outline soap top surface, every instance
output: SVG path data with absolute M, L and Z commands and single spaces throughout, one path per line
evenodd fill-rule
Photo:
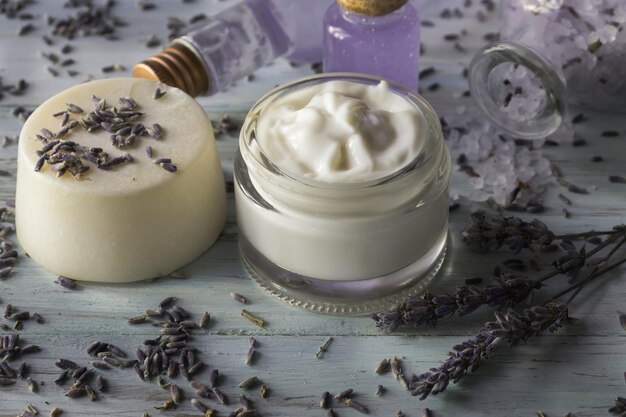
M 257 137 L 258 145 L 266 157 L 286 174 L 327 183 L 346 183 L 361 182 L 384 177 L 397 171 L 412 161 L 418 154 L 423 145 L 423 139 L 420 133 L 420 113 L 416 106 L 407 99 L 391 90 L 388 83 L 384 81 L 374 85 L 342 80 L 333 80 L 286 93 L 273 101 L 261 112 L 257 126 Z
M 93 81 L 72 87 L 52 97 L 39 106 L 27 120 L 21 131 L 19 145 L 20 163 L 26 163 L 31 170 L 43 180 L 60 187 L 68 187 L 88 193 L 107 194 L 120 194 L 147 189 L 175 179 L 176 175 L 181 175 L 197 156 L 214 139 L 210 121 L 202 108 L 194 99 L 179 89 L 150 80 L 135 78 L 113 78 Z M 80 164 L 89 168 L 77 178 L 59 161 L 65 159 L 69 161 L 65 166 L 80 158 Z M 41 162 L 42 152 L 53 143 L 57 144 L 45 153 L 50 156 L 64 144 L 68 150 L 43 163 L 39 171 L 35 172 Z M 64 126 L 76 126 L 57 138 L 64 118 L 68 118 Z M 163 94 L 157 99 L 154 94 L 158 88 Z M 148 147 L 152 148 L 152 158 L 148 154 Z

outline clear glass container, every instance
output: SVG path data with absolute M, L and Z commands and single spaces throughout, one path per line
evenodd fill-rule
M 322 17 L 331 0 L 317 0 L 313 2 L 286 0 L 242 0 L 212 16 L 187 28 L 186 33 L 175 39 L 166 49 L 136 65 L 133 70 L 133 76 L 157 80 L 182 89 L 192 96 L 213 95 L 278 58 L 283 56 L 296 63 L 319 62 L 322 58 Z
M 272 161 L 260 146 L 257 124 L 266 109 L 275 101 L 298 90 L 334 80 L 343 80 L 372 85 L 378 84 L 381 78 L 351 73 L 334 73 L 308 77 L 279 86 L 260 99 L 247 115 L 240 134 L 239 150 L 235 160 L 235 192 L 241 256 L 249 273 L 262 287 L 280 299 L 300 308 L 323 313 L 367 313 L 388 308 L 404 298 L 422 291 L 439 269 L 445 256 L 448 224 L 448 187 L 450 179 L 450 158 L 444 142 L 438 116 L 424 99 L 400 84 L 391 83 L 391 91 L 407 100 L 416 110 L 420 128 L 418 132 L 422 146 L 412 161 L 389 174 L 368 181 L 345 183 L 323 182 L 285 172 Z
M 418 87 L 418 81 L 420 46 L 420 19 L 414 7 L 404 1 L 374 0 L 353 2 L 341 0 L 329 7 L 324 18 L 324 72 L 356 72 L 374 75 L 392 80 L 416 91 Z M 373 7 L 377 3 L 384 3 L 380 12 L 385 14 L 373 14 L 378 10 L 373 8 L 356 11 L 352 7 L 363 5 Z M 395 8 L 388 5 L 395 2 Z
M 619 111 L 626 109 L 626 75 L 623 69 L 626 63 L 626 31 L 622 30 L 626 20 L 626 2 L 613 0 L 582 1 L 578 0 L 501 0 L 500 36 L 502 40 L 485 46 L 475 55 L 471 64 L 469 76 L 472 95 L 479 106 L 494 122 L 514 136 L 529 139 L 540 139 L 554 132 L 565 118 L 568 104 L 602 110 Z

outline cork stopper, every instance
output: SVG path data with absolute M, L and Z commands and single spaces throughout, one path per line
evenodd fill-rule
M 380 16 L 388 14 L 400 8 L 406 4 L 409 0 L 336 0 L 337 2 L 342 8 L 351 12 L 369 16 Z
M 135 65 L 132 72 L 132 77 L 144 78 L 159 81 L 182 90 L 194 97 L 206 92 L 209 88 L 209 77 L 202 61 L 196 54 L 192 48 L 181 42 L 175 41 L 166 48 L 157 54 Z

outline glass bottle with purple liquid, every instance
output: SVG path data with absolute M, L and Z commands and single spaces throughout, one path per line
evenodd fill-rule
M 413 6 L 406 0 L 339 0 L 327 10 L 324 21 L 324 72 L 353 72 L 370 74 L 390 79 L 417 91 L 420 42 L 420 23 L 418 14 Z
M 193 96 L 214 94 L 280 57 L 284 57 L 295 63 L 317 62 L 321 59 L 322 47 L 322 17 L 331 0 L 241 0 L 187 29 L 186 33 L 175 39 L 164 50 L 136 65 L 133 70 L 133 76 L 157 80 L 181 89 Z

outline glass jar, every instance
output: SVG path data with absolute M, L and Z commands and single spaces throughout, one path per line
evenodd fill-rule
M 187 28 L 182 36 L 176 38 L 161 52 L 137 64 L 133 69 L 133 76 L 157 80 L 180 89 L 193 96 L 204 95 L 209 96 L 225 89 L 232 84 L 282 56 L 295 63 L 318 62 L 322 59 L 322 18 L 330 0 L 317 0 L 313 2 L 295 2 L 291 0 L 242 0 Z
M 258 123 L 264 112 L 274 101 L 302 89 L 337 79 L 376 86 L 382 79 L 371 76 L 347 73 L 333 73 L 311 76 L 279 86 L 260 99 L 249 112 L 241 130 L 239 148 L 235 161 L 235 193 L 241 255 L 249 273 L 263 288 L 284 301 L 301 308 L 324 313 L 366 313 L 387 308 L 405 297 L 420 292 L 440 268 L 445 254 L 448 224 L 448 190 L 451 168 L 438 117 L 430 105 L 421 97 L 399 84 L 390 84 L 390 90 L 408 101 L 416 109 L 422 146 L 413 160 L 389 174 L 366 181 L 346 183 L 323 182 L 281 170 L 260 146 Z
M 502 40 L 485 46 L 473 57 L 469 76 L 472 95 L 481 109 L 497 124 L 516 137 L 531 139 L 543 138 L 556 130 L 566 116 L 566 103 L 602 110 L 619 111 L 626 109 L 626 80 L 623 68 L 626 61 L 626 31 L 622 30 L 626 20 L 626 2 L 614 0 L 582 1 L 577 0 L 501 0 L 500 33 Z

